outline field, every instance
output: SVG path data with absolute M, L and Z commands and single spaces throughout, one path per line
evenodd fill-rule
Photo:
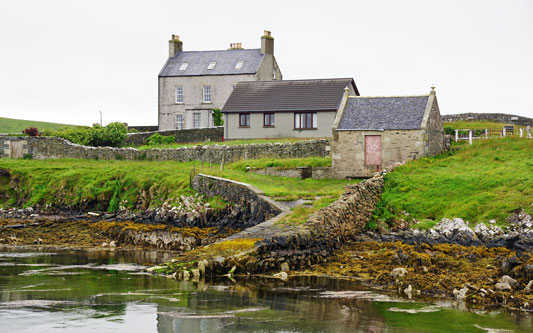
M 485 222 L 495 218 L 499 224 L 504 224 L 509 215 L 522 209 L 529 213 L 533 212 L 533 140 L 512 138 L 481 140 L 471 145 L 461 145 L 461 149 L 432 158 L 425 158 L 410 162 L 386 175 L 385 189 L 381 200 L 375 213 L 376 220 L 381 220 L 390 223 L 395 220 L 416 218 L 425 227 L 430 227 L 444 217 L 449 218 L 460 217 L 473 223 Z
M 69 127 L 75 127 L 75 125 L 71 125 L 55 123 L 45 122 L 39 121 L 25 120 L 6 118 L 0 117 L 0 133 L 16 134 L 20 134 L 25 129 L 29 127 L 37 127 L 39 130 L 41 132 L 46 129 L 54 130 Z
M 509 124 L 497 122 L 489 121 L 456 121 L 452 122 L 445 122 L 443 127 L 451 127 L 455 129 L 479 129 L 484 130 L 482 129 L 497 130 L 502 130 L 504 126 L 509 126 L 514 124 Z M 519 128 L 525 128 L 525 126 L 520 126 L 514 125 L 515 128 L 515 132 Z
M 215 141 L 207 141 L 191 143 L 178 143 L 168 144 L 150 145 L 146 145 L 135 147 L 139 149 L 144 150 L 156 148 L 170 148 L 191 147 L 201 145 L 216 145 L 214 144 L 223 145 L 232 145 L 251 144 L 274 143 L 292 143 L 301 141 L 310 140 L 310 138 L 280 138 L 278 139 L 275 138 L 271 139 L 241 139 L 237 140 Z

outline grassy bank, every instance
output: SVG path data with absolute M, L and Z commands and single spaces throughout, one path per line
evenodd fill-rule
M 135 210 L 145 209 L 151 206 L 159 206 L 165 201 L 174 199 L 182 195 L 191 195 L 195 193 L 189 186 L 189 176 L 193 168 L 198 172 L 202 172 L 249 183 L 264 191 L 267 195 L 284 200 L 295 200 L 301 198 L 313 199 L 318 195 L 340 195 L 347 181 L 341 180 L 330 181 L 326 180 L 300 179 L 259 175 L 245 172 L 247 163 L 259 168 L 274 165 L 284 168 L 298 165 L 321 166 L 328 164 L 326 159 L 309 158 L 305 159 L 270 160 L 266 159 L 228 164 L 221 173 L 218 164 L 211 169 L 208 165 L 197 162 L 152 161 L 86 160 L 71 159 L 49 160 L 22 160 L 0 159 L 0 169 L 7 169 L 12 176 L 0 173 L 0 207 L 29 206 L 49 204 L 87 209 L 95 209 L 114 212 L 120 206 Z M 224 204 L 220 199 L 214 198 L 209 201 L 215 207 Z
M 451 127 L 455 129 L 479 129 L 484 130 L 482 129 L 502 130 L 504 126 L 508 126 L 510 125 L 515 126 L 515 129 L 520 127 L 525 128 L 525 126 L 519 126 L 511 124 L 497 122 L 491 121 L 456 121 L 452 122 L 445 122 L 444 125 L 446 127 Z
M 507 139 L 480 140 L 471 146 L 465 144 L 457 151 L 430 158 L 425 158 L 410 162 L 386 175 L 385 189 L 374 216 L 390 224 L 395 220 L 414 218 L 423 222 L 423 226 L 428 227 L 443 218 L 460 217 L 471 222 L 486 222 L 491 219 L 496 219 L 500 224 L 504 224 L 507 217 L 520 208 L 531 214 L 533 201 L 533 140 L 505 138 Z M 375 226 L 376 219 L 369 226 Z
M 0 133 L 12 133 L 19 134 L 25 129 L 29 127 L 37 127 L 41 133 L 44 129 L 54 130 L 61 129 L 69 127 L 75 127 L 75 125 L 62 124 L 56 123 L 37 121 L 6 118 L 0 117 Z

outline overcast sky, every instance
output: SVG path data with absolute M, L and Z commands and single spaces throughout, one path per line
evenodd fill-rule
M 221 1 L 196 0 L 184 1 L 79 1 L 75 0 L 57 1 L 0 0 L 0 116 L 5 117 L 90 125 L 99 120 L 99 110 L 103 111 L 103 122 L 120 121 L 135 125 L 157 125 L 157 75 L 168 57 L 168 40 L 172 34 L 178 34 L 184 43 L 184 50 L 227 49 L 232 42 L 242 42 L 244 48 L 259 48 L 263 30 L 271 30 L 275 41 L 275 56 L 285 79 L 353 77 L 362 96 L 418 95 L 428 93 L 431 85 L 435 85 L 442 114 L 469 112 L 504 112 L 533 117 L 533 0 L 470 0 L 308 1 Z

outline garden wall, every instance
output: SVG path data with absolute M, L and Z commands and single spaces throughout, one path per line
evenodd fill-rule
M 208 141 L 214 141 L 218 142 L 223 140 L 224 128 L 222 127 L 216 127 L 212 128 L 190 129 L 177 130 L 155 131 L 149 131 L 138 133 L 128 133 L 128 136 L 124 142 L 125 145 L 136 145 L 138 146 L 146 144 L 146 140 L 152 135 L 156 133 L 165 136 L 172 136 L 175 138 L 175 142 L 180 143 L 190 143 Z
M 30 156 L 35 159 L 72 158 L 80 158 L 106 160 L 150 160 L 201 161 L 205 163 L 226 163 L 246 159 L 269 158 L 300 158 L 317 156 L 322 157 L 329 156 L 329 141 L 324 139 L 319 140 L 303 141 L 292 143 L 276 143 L 229 145 L 209 145 L 177 148 L 140 150 L 133 148 L 91 147 L 74 144 L 67 140 L 55 137 L 34 137 L 22 136 L 18 137 L 0 136 L 0 157 L 8 157 L 19 158 L 25 156 Z
M 463 114 L 442 115 L 443 122 L 464 121 L 491 121 L 503 123 L 513 124 L 523 126 L 529 125 L 533 126 L 533 119 L 521 116 L 508 114 L 498 113 L 461 113 Z

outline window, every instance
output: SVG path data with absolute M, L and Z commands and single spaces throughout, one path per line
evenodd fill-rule
M 239 116 L 239 126 L 242 127 L 249 127 L 250 125 L 250 113 L 240 113 Z
M 183 63 L 182 63 L 179 69 L 179 71 L 185 71 L 187 68 L 189 64 L 190 63 L 185 62 Z
M 183 87 L 181 86 L 177 86 L 176 89 L 176 103 L 182 104 L 183 102 Z
M 175 124 L 175 128 L 178 130 L 182 130 L 184 126 L 184 118 L 183 114 L 178 114 L 176 115 Z
M 211 103 L 211 86 L 209 85 L 205 85 L 207 86 L 203 86 L 203 102 L 206 103 Z
M 214 69 L 214 68 L 216 64 L 216 62 L 210 62 L 208 65 L 207 70 L 211 70 Z
M 194 112 L 193 115 L 193 128 L 200 128 L 201 126 L 201 113 L 197 112 Z
M 264 113 L 264 126 L 267 127 L 273 127 L 275 123 L 274 122 L 274 113 Z
M 241 69 L 243 67 L 244 61 L 238 61 L 235 67 L 235 69 Z
M 303 113 L 295 113 L 294 120 L 294 128 L 297 129 L 316 129 L 317 127 L 317 113 L 307 112 Z

